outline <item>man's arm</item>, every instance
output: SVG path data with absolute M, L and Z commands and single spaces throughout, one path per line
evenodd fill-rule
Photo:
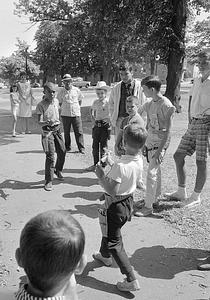
M 109 111 L 110 117 L 111 119 L 114 112 L 114 87 L 113 87 L 110 94 L 109 101 Z

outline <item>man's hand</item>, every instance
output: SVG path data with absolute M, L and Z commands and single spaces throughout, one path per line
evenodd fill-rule
M 105 174 L 103 169 L 101 165 L 98 163 L 96 166 L 95 171 L 96 175 L 100 180 L 103 176 L 104 177 Z

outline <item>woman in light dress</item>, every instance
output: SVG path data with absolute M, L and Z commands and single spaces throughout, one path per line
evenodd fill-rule
M 10 89 L 10 95 L 11 109 L 13 121 L 12 124 L 12 137 L 16 137 L 16 131 L 17 117 L 19 114 L 19 105 L 20 101 L 19 99 L 19 95 L 17 91 L 17 84 L 13 84 Z
M 33 96 L 32 91 L 30 84 L 27 80 L 27 76 L 25 72 L 21 72 L 20 75 L 20 82 L 18 82 L 18 86 L 19 100 L 20 101 L 19 108 L 19 116 L 22 120 L 21 121 L 22 129 L 23 127 L 22 133 L 30 134 L 31 132 L 29 129 L 29 118 L 31 118 L 32 114 L 32 101 L 34 101 L 35 100 Z M 24 127 L 25 124 L 25 129 Z

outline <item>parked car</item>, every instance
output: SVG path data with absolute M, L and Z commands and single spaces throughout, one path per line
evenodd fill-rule
M 82 80 L 84 79 L 80 77 L 75 77 L 77 78 L 72 78 L 73 82 L 72 81 L 73 86 L 79 87 L 80 88 L 84 87 L 88 88 L 91 84 L 91 82 L 89 81 Z

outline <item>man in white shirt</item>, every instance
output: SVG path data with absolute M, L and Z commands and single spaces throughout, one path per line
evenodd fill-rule
M 82 123 L 80 106 L 84 97 L 81 92 L 78 88 L 72 85 L 72 78 L 70 74 L 64 74 L 63 79 L 64 87 L 59 89 L 57 96 L 61 107 L 61 116 L 63 124 L 64 131 L 64 135 L 66 151 L 71 151 L 71 138 L 70 134 L 71 126 L 72 124 L 73 128 L 78 149 L 80 153 L 84 154 L 84 143 Z
M 139 106 L 143 105 L 143 104 L 146 100 L 146 98 L 144 94 L 143 95 L 143 90 L 141 86 L 141 82 L 138 80 L 133 78 L 133 73 L 132 68 L 133 67 L 126 63 L 119 67 L 119 72 L 121 79 L 121 81 L 115 85 L 112 89 L 109 100 L 109 104 L 110 116 L 111 123 L 114 128 L 115 132 L 115 137 L 116 139 L 120 130 L 120 126 L 123 119 L 129 115 L 126 111 L 126 98 L 132 95 L 137 97 L 139 101 Z
M 190 92 L 189 105 L 189 124 L 188 129 L 182 138 L 180 143 L 174 155 L 176 166 L 178 181 L 178 188 L 175 192 L 165 195 L 171 198 L 175 198 L 182 201 L 181 206 L 192 207 L 201 203 L 200 194 L 206 181 L 207 173 L 207 158 L 209 147 L 209 141 L 208 139 L 210 127 L 210 56 L 210 52 L 207 50 L 200 52 L 197 57 L 200 74 L 197 78 L 195 78 L 193 86 Z M 196 151 L 196 158 L 197 172 L 194 190 L 191 196 L 187 199 L 186 186 L 186 175 L 184 166 L 185 164 L 185 158 L 188 154 L 190 156 Z

